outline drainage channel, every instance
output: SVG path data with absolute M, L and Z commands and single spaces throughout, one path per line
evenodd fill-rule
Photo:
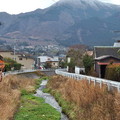
M 36 92 L 35 96 L 44 98 L 46 103 L 50 104 L 51 106 L 55 108 L 55 109 L 61 113 L 61 119 L 59 120 L 69 120 L 66 115 L 62 113 L 62 109 L 59 105 L 55 99 L 52 95 L 48 93 L 44 93 L 42 90 L 45 88 L 48 81 L 49 80 L 43 80 L 41 84 L 40 83 L 40 87 Z

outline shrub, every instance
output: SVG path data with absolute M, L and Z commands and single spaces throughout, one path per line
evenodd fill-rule
M 5 66 L 4 71 L 10 71 L 11 69 L 11 65 L 9 63 L 5 63 Z
M 5 64 L 5 69 L 4 67 L 5 71 L 10 71 L 13 67 L 14 69 L 15 70 L 20 70 L 22 65 L 18 63 L 14 60 L 10 58 L 4 58 Z
M 17 63 L 14 63 L 14 70 L 20 70 L 21 68 L 21 64 Z
M 105 78 L 110 80 L 119 81 L 120 83 L 120 65 L 115 65 L 111 64 L 113 65 L 108 65 L 106 68 Z

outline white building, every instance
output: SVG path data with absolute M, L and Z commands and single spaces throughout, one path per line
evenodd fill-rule
M 55 56 L 55 57 L 44 56 L 41 56 L 37 57 L 36 63 L 36 67 L 42 69 L 43 69 L 45 64 L 48 63 L 50 63 L 52 68 L 56 68 L 59 67 L 59 58 Z
M 113 46 L 116 47 L 120 47 L 120 40 L 116 41 L 118 42 L 115 42 Z

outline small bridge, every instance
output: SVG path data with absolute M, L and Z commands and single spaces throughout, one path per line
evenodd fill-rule
M 39 71 L 43 72 L 45 75 L 49 76 L 52 76 L 56 74 L 55 71 L 57 69 L 44 69 Z
M 11 74 L 16 74 L 29 73 L 37 71 L 40 71 L 44 73 L 45 75 L 50 76 L 57 74 L 55 73 L 55 69 L 42 69 L 44 70 L 37 69 L 31 70 L 33 69 L 28 69 L 26 70 L 19 70 L 13 71 L 3 72 L 3 76 L 5 76 Z

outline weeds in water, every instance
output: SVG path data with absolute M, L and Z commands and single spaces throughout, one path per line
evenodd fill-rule
M 45 76 L 40 78 L 35 80 L 36 81 L 35 84 L 36 82 L 35 89 L 38 89 L 40 87 L 40 83 L 44 80 L 48 80 L 50 78 L 46 76 Z

